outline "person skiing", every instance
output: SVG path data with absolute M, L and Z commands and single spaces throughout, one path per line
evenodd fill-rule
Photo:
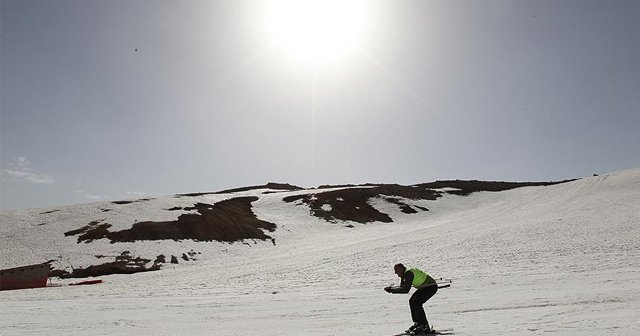
M 401 278 L 401 282 L 399 286 L 389 286 L 384 288 L 385 292 L 396 294 L 408 294 L 412 286 L 417 289 L 411 297 L 409 301 L 412 319 L 414 323 L 407 331 L 407 333 L 414 334 L 429 334 L 433 333 L 427 320 L 425 312 L 422 305 L 438 292 L 438 286 L 435 280 L 429 275 L 423 271 L 417 268 L 413 268 L 407 269 L 403 264 L 399 263 L 394 266 L 395 273 Z

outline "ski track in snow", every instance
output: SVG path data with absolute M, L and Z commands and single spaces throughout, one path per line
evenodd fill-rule
M 72 255 L 125 247 L 151 254 L 166 251 L 202 251 L 201 261 L 164 266 L 163 271 L 102 277 L 104 284 L 88 286 L 68 286 L 0 292 L 3 317 L 0 321 L 0 335 L 249 335 L 395 335 L 411 325 L 407 295 L 390 295 L 381 288 L 399 282 L 392 269 L 396 262 L 421 268 L 434 276 L 454 279 L 451 288 L 441 289 L 425 306 L 429 321 L 438 329 L 453 328 L 454 335 L 640 335 L 640 168 L 546 187 L 526 187 L 497 193 L 483 192 L 464 197 L 448 195 L 435 201 L 405 201 L 429 208 L 429 212 L 407 215 L 390 203 L 374 200 L 370 203 L 393 218 L 395 223 L 373 223 L 346 228 L 344 223 L 329 223 L 309 215 L 309 208 L 282 201 L 283 196 L 299 192 L 261 194 L 258 190 L 234 195 L 260 195 L 253 208 L 258 218 L 278 224 L 278 229 L 271 234 L 278 243 L 235 244 L 180 242 L 120 243 L 97 242 L 76 244 L 76 237 L 60 238 L 48 233 L 60 224 L 74 229 L 95 219 L 96 208 L 109 206 L 105 203 L 71 207 L 45 216 L 41 210 L 7 211 L 0 213 L 0 246 L 4 267 L 13 267 L 6 258 L 19 255 L 12 263 L 39 262 L 45 256 L 65 253 Z M 157 210 L 201 201 L 210 203 L 230 197 L 226 195 L 207 195 L 198 197 L 151 201 L 124 205 L 144 211 L 143 220 L 172 220 L 180 214 Z M 103 214 L 115 228 L 127 224 L 118 220 L 117 206 L 110 206 L 115 210 Z M 57 218 L 56 222 L 38 226 L 44 218 Z M 51 280 L 62 285 L 73 281 Z

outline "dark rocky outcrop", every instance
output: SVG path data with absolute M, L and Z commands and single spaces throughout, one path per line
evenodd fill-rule
M 341 221 L 352 221 L 364 224 L 372 222 L 392 222 L 390 216 L 379 211 L 369 204 L 370 199 L 376 197 L 382 197 L 391 203 L 398 205 L 404 213 L 413 213 L 418 212 L 413 207 L 401 201 L 400 197 L 415 200 L 434 200 L 441 196 L 441 193 L 428 189 L 392 184 L 384 184 L 382 185 L 355 187 L 303 195 L 292 196 L 284 198 L 285 202 L 301 201 L 309 206 L 312 215 L 322 218 L 330 222 Z M 428 209 L 420 207 L 423 211 Z
M 109 239 L 111 243 L 122 242 L 130 242 L 142 240 L 176 240 L 213 241 L 230 242 L 241 241 L 245 239 L 274 240 L 262 230 L 273 232 L 276 228 L 275 224 L 257 219 L 251 208 L 251 203 L 257 200 L 257 197 L 240 197 L 212 204 L 197 203 L 192 209 L 197 210 L 198 214 L 182 214 L 174 221 L 157 222 L 149 221 L 134 223 L 130 229 L 110 232 L 111 224 L 95 221 L 80 229 L 66 232 L 65 236 L 79 235 L 78 242 L 90 242 L 97 239 Z
M 445 180 L 415 185 L 416 187 L 433 189 L 450 188 L 455 188 L 459 190 L 456 190 L 447 191 L 447 193 L 463 196 L 467 196 L 474 192 L 485 191 L 498 192 L 522 187 L 537 186 L 546 186 L 575 181 L 575 179 L 567 180 L 551 182 L 512 182 L 490 181 L 466 180 Z
M 264 185 L 256 186 L 251 186 L 232 189 L 225 190 L 216 192 L 192 193 L 184 194 L 179 194 L 175 196 L 179 198 L 182 197 L 195 197 L 207 195 L 224 194 L 249 191 L 251 190 L 266 189 L 289 191 L 303 190 L 303 188 L 297 186 L 284 183 L 277 183 L 271 182 Z

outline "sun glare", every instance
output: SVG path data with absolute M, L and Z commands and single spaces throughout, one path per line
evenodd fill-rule
M 273 40 L 278 48 L 305 62 L 316 64 L 337 61 L 350 51 L 358 42 L 363 32 L 364 20 L 364 7 L 362 1 L 346 0 L 274 0 L 269 3 L 267 23 Z

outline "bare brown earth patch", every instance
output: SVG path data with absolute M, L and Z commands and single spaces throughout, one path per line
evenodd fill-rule
M 124 205 L 134 203 L 144 202 L 152 200 L 151 198 L 142 198 L 144 199 L 132 200 L 128 200 L 116 201 L 110 202 L 113 204 L 120 205 Z
M 111 224 L 101 223 L 104 220 L 99 220 L 91 222 L 82 228 L 70 231 L 63 233 L 67 236 L 72 236 L 79 235 L 77 243 L 83 242 L 88 243 L 94 240 L 104 238 L 109 232 L 108 230 L 111 226 Z
M 177 198 L 184 197 L 196 197 L 206 195 L 223 194 L 247 191 L 261 189 L 268 189 L 290 191 L 303 190 L 303 188 L 294 185 L 283 183 L 278 183 L 270 182 L 264 185 L 244 187 L 214 192 L 195 193 L 181 194 L 176 195 Z
M 417 187 L 434 189 L 447 188 L 456 188 L 457 190 L 446 191 L 448 193 L 463 196 L 467 196 L 474 192 L 485 191 L 490 191 L 495 192 L 508 190 L 522 187 L 537 186 L 546 186 L 575 181 L 575 179 L 568 180 L 547 182 L 512 182 L 490 181 L 466 180 L 448 180 L 438 181 L 416 185 Z
M 276 230 L 276 224 L 271 223 L 257 219 L 251 208 L 251 203 L 259 199 L 255 197 L 241 197 L 223 201 L 213 204 L 198 203 L 193 207 L 184 210 L 196 210 L 199 214 L 181 214 L 176 221 L 157 222 L 149 221 L 134 223 L 131 229 L 109 232 L 111 224 L 95 221 L 82 228 L 65 233 L 66 236 L 79 235 L 78 242 L 90 242 L 94 240 L 104 238 L 109 239 L 111 243 L 122 242 L 131 242 L 141 240 L 184 240 L 233 242 L 248 239 L 271 240 L 275 244 L 275 240 L 263 232 L 263 229 L 272 232 Z
M 343 221 L 352 221 L 364 224 L 372 222 L 384 222 L 388 223 L 393 221 L 389 215 L 379 211 L 369 204 L 370 198 L 381 197 L 394 204 L 398 205 L 404 213 L 414 213 L 419 212 L 413 207 L 403 202 L 401 198 L 416 200 L 435 200 L 443 194 L 429 189 L 393 184 L 384 184 L 384 185 L 353 187 L 338 190 L 294 196 L 284 198 L 284 202 L 293 202 L 300 201 L 308 205 L 312 215 L 330 222 Z M 429 211 L 423 207 L 415 207 L 422 211 Z
M 113 262 L 109 262 L 97 265 L 92 265 L 85 268 L 73 268 L 72 273 L 64 270 L 52 269 L 49 275 L 64 278 L 77 278 L 94 277 L 113 274 L 131 274 L 159 270 L 161 266 L 159 262 L 155 262 L 150 266 L 146 266 L 151 260 L 138 257 L 131 256 L 129 251 L 125 251 L 119 256 L 117 256 Z

